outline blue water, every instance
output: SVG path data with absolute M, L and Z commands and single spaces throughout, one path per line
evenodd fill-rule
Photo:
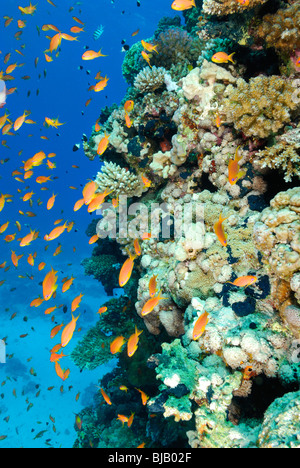
M 78 329 L 69 344 L 64 350 L 64 354 L 70 354 L 78 341 L 97 320 L 97 310 L 108 299 L 102 285 L 91 277 L 85 276 L 81 261 L 92 253 L 85 231 L 92 218 L 85 209 L 74 213 L 73 206 L 81 196 L 82 187 L 99 169 L 99 160 L 91 162 L 85 157 L 81 144 L 80 151 L 73 152 L 73 145 L 81 142 L 82 133 L 89 136 L 102 108 L 121 101 L 128 87 L 122 76 L 121 67 L 124 57 L 121 42 L 124 38 L 129 46 L 140 39 L 151 37 L 161 16 L 176 16 L 170 7 L 170 0 L 141 0 L 139 8 L 134 0 L 84 0 L 80 2 L 55 0 L 56 8 L 44 0 L 37 1 L 37 11 L 32 15 L 22 15 L 17 6 L 28 6 L 28 1 L 2 0 L 0 27 L 1 71 L 16 62 L 25 65 L 16 68 L 12 74 L 15 80 L 6 82 L 8 88 L 17 87 L 17 91 L 7 97 L 6 107 L 0 108 L 0 117 L 7 111 L 14 122 L 26 109 L 31 112 L 30 117 L 36 124 L 25 124 L 12 135 L 1 135 L 7 146 L 1 145 L 0 160 L 10 160 L 0 166 L 0 193 L 12 195 L 12 203 L 6 203 L 0 215 L 0 226 L 10 220 L 8 230 L 0 236 L 0 264 L 6 261 L 9 270 L 0 269 L 0 281 L 6 280 L 0 288 L 0 339 L 5 338 L 7 359 L 5 364 L 0 364 L 0 448 L 23 447 L 72 447 L 76 434 L 74 427 L 74 414 L 92 403 L 99 378 L 114 366 L 113 362 L 92 372 L 80 372 L 68 356 L 60 361 L 62 367 L 71 369 L 69 378 L 63 382 L 56 374 L 50 359 L 50 350 L 59 340 L 59 334 L 51 341 L 50 332 L 56 324 L 67 324 L 71 318 L 70 305 L 76 295 L 85 294 L 79 309 Z M 78 17 L 85 23 L 84 32 L 80 33 L 76 42 L 62 41 L 60 54 L 50 64 L 45 61 L 44 52 L 49 46 L 48 36 L 54 36 L 54 31 L 42 32 L 42 24 L 52 24 L 69 35 L 71 26 L 81 26 L 73 20 L 72 16 Z M 16 181 L 12 173 L 21 167 L 22 163 L 40 151 L 57 154 L 52 160 L 57 166 L 52 172 L 44 165 L 34 168 L 34 176 L 23 183 Z M 52 266 L 59 273 L 57 297 L 35 309 L 29 303 L 43 293 L 41 283 Z M 50 243 L 46 252 L 44 236 L 52 230 L 57 219 L 76 222 L 73 230 Z M 110 78 L 104 93 L 91 93 L 88 89 L 98 71 Z M 106 57 L 87 62 L 80 60 L 85 46 L 97 51 L 101 48 Z M 21 248 L 17 239 L 29 234 L 29 227 L 41 234 L 29 247 Z M 65 295 L 61 293 L 61 280 L 72 275 L 76 278 L 70 290 Z M 49 190 L 43 192 L 35 180 L 40 174 L 56 178 L 45 185 Z M 42 126 L 46 116 L 57 119 L 65 124 L 57 129 Z M 12 265 L 11 250 L 24 255 L 17 269 Z M 27 22 L 19 40 L 15 39 L 18 18 Z M 58 195 L 53 209 L 47 212 L 46 203 L 53 193 Z M 61 307 L 45 317 L 44 311 L 47 307 L 63 305 L 68 306 L 65 313 Z M 32 207 L 21 199 L 25 193 L 34 191 Z M 101 23 L 105 30 L 97 42 L 93 38 L 93 33 Z M 36 252 L 37 256 L 33 267 L 27 263 L 28 254 Z M 3 241 L 6 235 L 16 233 L 16 239 L 10 243 Z M 18 210 L 35 212 L 36 217 L 22 216 Z M 13 17 L 11 24 L 5 28 L 3 16 Z M 54 258 L 53 254 L 60 242 L 63 252 Z M 45 270 L 39 272 L 37 266 L 41 262 L 46 262 Z M 11 52 L 10 60 L 4 65 L 4 56 Z M 15 221 L 21 222 L 22 230 L 18 233 Z M 85 108 L 85 102 L 92 97 L 90 105 Z M 139 36 L 130 37 L 139 28 Z M 17 54 L 16 49 L 22 51 L 24 56 Z M 73 169 L 71 165 L 77 165 L 81 169 Z M 38 207 L 38 198 L 44 203 Z M 40 139 L 44 134 L 49 140 Z M 27 275 L 34 278 L 18 278 Z M 31 76 L 27 81 L 22 76 Z M 83 71 L 77 68 L 83 64 Z M 35 67 L 36 56 L 39 60 Z

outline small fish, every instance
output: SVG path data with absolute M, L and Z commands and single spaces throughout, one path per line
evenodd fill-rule
M 193 330 L 193 335 L 192 333 L 193 340 L 197 340 L 203 334 L 205 330 L 205 328 L 209 320 L 208 319 L 208 314 L 206 311 L 202 314 L 201 314 L 195 323 Z
M 140 392 L 142 401 L 143 406 L 144 404 L 145 406 L 147 402 L 149 398 L 149 397 L 145 392 L 137 388 L 135 388 L 136 390 Z
M 249 1 L 251 0 L 237 0 L 238 3 L 243 6 L 247 6 L 249 5 Z
M 171 8 L 174 10 L 179 11 L 183 11 L 189 9 L 193 7 L 196 7 L 195 2 L 195 0 L 176 0 L 172 3 Z
M 61 340 L 61 346 L 64 347 L 69 343 L 72 338 L 76 327 L 76 323 L 80 315 L 79 315 L 75 318 L 72 313 L 72 319 L 65 327 L 62 333 Z
M 157 288 L 156 290 L 157 282 L 157 276 L 159 275 L 153 275 L 150 280 L 149 283 L 149 293 L 150 297 L 154 297 L 155 293 L 156 295 Z
M 232 56 L 236 53 L 234 52 L 229 55 L 226 53 L 221 51 L 216 53 L 212 56 L 211 60 L 216 63 L 228 63 L 228 61 L 230 61 L 234 64 L 235 63 L 232 59 Z
M 160 300 L 166 299 L 166 298 L 161 296 L 161 290 L 158 295 L 151 298 L 145 303 L 142 309 L 141 314 L 143 317 L 147 315 L 153 311 L 153 310 L 158 304 Z
M 134 264 L 134 261 L 137 256 L 136 254 L 132 255 L 129 251 L 129 257 L 124 263 L 120 271 L 119 278 L 119 283 L 120 287 L 124 287 L 129 280 L 131 276 Z
M 81 301 L 83 296 L 84 296 L 81 292 L 80 295 L 75 298 L 72 303 L 71 308 L 72 312 L 73 312 L 79 308 L 79 305 Z
M 255 283 L 258 279 L 256 276 L 248 275 L 244 276 L 241 276 L 237 278 L 232 282 L 231 281 L 227 281 L 227 283 L 229 283 L 239 287 L 246 287 L 250 285 Z
M 138 330 L 136 326 L 135 327 L 135 331 L 129 338 L 127 344 L 127 353 L 128 357 L 132 357 L 135 352 L 136 352 L 138 345 L 139 340 L 139 336 L 143 331 Z
M 110 135 L 106 135 L 106 133 L 105 133 L 103 138 L 100 141 L 98 145 L 97 152 L 98 155 L 102 155 L 106 150 L 108 146 L 109 142 L 109 139 Z
M 124 111 L 128 113 L 132 111 L 134 107 L 134 101 L 132 100 L 127 100 L 124 105 Z
M 222 224 L 228 217 L 224 218 L 223 219 L 222 214 L 220 214 L 219 219 L 214 225 L 214 231 L 218 239 L 223 246 L 227 246 L 227 241 Z
M 240 157 L 239 158 L 238 151 L 240 147 L 239 145 L 236 150 L 234 160 L 230 159 L 228 165 L 228 176 L 229 182 L 232 186 L 233 185 L 241 178 L 245 176 L 246 172 L 247 171 L 240 170 L 240 167 L 238 163 L 242 158 L 242 156 Z
M 142 53 L 141 54 L 144 59 L 148 64 L 150 67 L 151 69 L 152 67 L 150 63 L 150 57 L 144 50 L 140 52 Z
M 98 53 L 92 50 L 87 50 L 82 56 L 82 60 L 92 60 L 99 57 L 104 57 L 108 55 L 103 55 L 101 52 L 101 48 Z
M 156 51 L 154 52 L 158 53 L 157 49 L 158 45 L 153 45 L 144 41 L 145 40 L 141 40 L 141 45 L 142 43 L 143 48 L 149 52 L 151 52 Z
M 112 403 L 108 395 L 107 395 L 103 389 L 104 388 L 100 388 L 101 393 L 104 399 L 108 405 L 111 405 Z
M 126 340 L 125 339 L 123 336 L 119 336 L 113 340 L 110 344 L 110 350 L 112 354 L 116 354 L 116 353 L 120 352 Z
M 108 308 L 105 306 L 104 306 L 100 308 L 99 309 L 97 313 L 98 314 L 100 315 L 106 312 Z
M 46 301 L 50 300 L 57 288 L 57 277 L 56 275 L 57 271 L 56 271 L 52 268 L 51 267 L 51 271 L 47 273 L 47 274 L 44 279 L 43 284 L 43 296 L 45 301 Z
M 94 31 L 93 35 L 93 39 L 95 40 L 98 40 L 100 38 L 104 31 L 104 27 L 101 25 Z

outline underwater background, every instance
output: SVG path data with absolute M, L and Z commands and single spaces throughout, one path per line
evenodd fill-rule
M 47 448 L 247 448 L 300 447 L 300 208 L 299 165 L 300 143 L 300 1 L 254 0 L 140 0 L 64 1 L 39 0 L 38 4 L 3 0 L 0 34 L 1 65 L 0 110 L 1 143 L 0 166 L 0 448 Z M 155 203 L 165 207 L 150 224 L 149 214 Z M 108 237 L 99 239 L 109 220 L 117 229 Z M 123 209 L 129 208 L 127 233 L 121 232 Z M 191 224 L 181 233 L 183 209 Z M 160 228 L 160 221 L 171 229 L 165 236 Z

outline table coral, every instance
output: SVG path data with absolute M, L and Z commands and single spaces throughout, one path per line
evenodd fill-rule
M 244 135 L 261 138 L 265 138 L 276 132 L 291 120 L 291 110 L 297 109 L 297 104 L 292 96 L 295 88 L 291 82 L 279 76 L 265 76 L 261 75 L 250 79 L 248 83 L 240 77 L 237 81 L 236 86 L 230 85 L 226 88 L 224 102 L 223 100 L 222 111 L 226 116 L 226 122 L 233 124 L 235 129 L 242 131 Z

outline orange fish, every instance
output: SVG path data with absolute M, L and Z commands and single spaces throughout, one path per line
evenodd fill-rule
M 135 332 L 129 337 L 127 345 L 127 353 L 128 357 L 132 357 L 135 352 L 136 352 L 138 345 L 139 340 L 139 336 L 143 331 L 138 330 L 136 326 L 135 327 Z
M 238 152 L 238 150 L 240 146 L 238 146 L 236 150 L 234 160 L 230 159 L 228 165 L 228 176 L 229 182 L 232 186 L 233 185 L 241 178 L 246 174 L 246 171 L 240 170 L 240 167 L 238 163 L 242 158 L 242 157 L 243 156 L 239 157 Z
M 132 124 L 132 122 L 128 114 L 125 112 L 125 121 L 127 128 L 131 128 Z
M 50 315 L 53 311 L 57 309 L 57 306 L 53 306 L 55 307 L 51 307 L 45 310 L 44 314 L 46 315 Z
M 33 15 L 33 14 L 36 10 L 36 6 L 38 5 L 33 6 L 30 1 L 30 5 L 26 7 L 24 7 L 18 6 L 18 9 L 24 14 L 28 14 Z
M 72 285 L 75 278 L 72 276 L 69 280 L 65 281 L 62 288 L 62 292 L 64 293 L 70 289 L 71 285 Z
M 45 235 L 44 238 L 46 241 L 50 241 L 54 240 L 60 236 L 65 230 L 68 226 L 68 224 L 66 221 L 63 226 L 58 226 L 57 228 L 53 229 L 49 235 Z
M 47 274 L 44 279 L 43 284 L 43 296 L 45 301 L 46 301 L 50 300 L 57 288 L 57 277 L 56 275 L 57 271 L 56 271 L 52 268 L 51 267 L 51 271 L 47 273 Z
M 135 239 L 134 242 L 134 247 L 136 255 L 139 256 L 141 255 L 141 249 L 138 239 Z
M 106 135 L 106 131 L 105 133 L 105 136 L 101 139 L 98 145 L 97 152 L 98 155 L 102 155 L 106 150 L 108 146 L 109 142 L 109 139 L 110 135 Z
M 101 48 L 98 53 L 92 50 L 87 50 L 82 56 L 82 60 L 92 60 L 99 57 L 104 57 L 108 55 L 103 55 L 101 52 Z
M 158 295 L 151 298 L 145 303 L 142 309 L 141 314 L 143 317 L 147 315 L 152 312 L 153 309 L 158 305 L 159 301 L 167 298 L 162 297 L 161 294 L 161 290 Z
M 174 10 L 179 11 L 183 11 L 191 8 L 196 6 L 195 4 L 195 0 L 176 0 L 172 3 L 171 8 Z
M 72 303 L 71 308 L 72 312 L 73 312 L 78 308 L 82 298 L 85 295 L 81 294 L 75 298 Z
M 111 405 L 112 403 L 109 397 L 105 392 L 103 389 L 104 388 L 100 388 L 101 393 L 103 397 L 107 404 Z
M 99 309 L 97 313 L 98 314 L 100 315 L 106 312 L 107 311 L 107 307 L 105 306 L 104 306 L 100 308 Z
M 197 340 L 203 334 L 205 330 L 205 328 L 209 320 L 208 319 L 208 314 L 206 311 L 202 314 L 201 314 L 195 323 L 193 330 L 193 336 L 192 334 L 193 340 Z
M 149 179 L 142 175 L 141 178 L 142 176 L 142 180 L 145 186 L 146 188 L 147 186 L 147 188 L 151 186 L 152 183 L 151 182 Z
M 146 393 L 141 390 L 137 388 L 135 388 L 136 390 L 140 392 L 142 401 L 143 406 L 144 404 L 145 406 L 147 402 L 149 398 L 149 397 L 150 396 L 146 395 Z
M 95 196 L 96 191 L 98 187 L 95 181 L 91 181 L 87 183 L 83 189 L 82 193 L 84 202 L 87 206 L 92 201 Z M 79 199 L 77 203 L 81 201 Z
M 18 256 L 14 253 L 16 252 L 10 251 L 12 252 L 11 257 L 11 258 L 13 265 L 17 268 L 18 266 L 18 264 L 19 260 L 24 256 L 22 255 Z
M 150 280 L 149 283 L 149 293 L 150 297 L 153 297 L 156 293 L 157 289 L 156 288 L 157 284 L 156 280 L 158 275 L 153 275 Z
M 219 219 L 214 225 L 214 231 L 218 239 L 223 246 L 227 246 L 227 241 L 222 224 L 228 217 L 224 218 L 223 219 L 222 215 L 221 213 Z
M 59 47 L 61 43 L 62 36 L 60 32 L 56 33 L 51 39 L 49 49 L 51 53 Z
M 134 101 L 132 100 L 127 100 L 124 105 L 124 111 L 128 113 L 132 111 L 134 107 Z
M 31 113 L 25 110 L 22 116 L 18 117 L 14 123 L 14 131 L 15 131 L 19 130 L 25 121 L 26 117 Z
M 0 228 L 0 234 L 3 234 L 7 229 L 10 223 L 9 220 L 7 223 L 3 224 Z
M 227 283 L 233 284 L 233 285 L 241 287 L 246 287 L 250 285 L 255 283 L 258 279 L 256 276 L 246 275 L 248 276 L 243 276 L 236 278 L 233 282 L 227 281 Z
M 57 196 L 58 195 L 54 195 L 54 193 L 51 198 L 50 197 L 47 203 L 47 210 L 52 210 L 53 206 L 54 206 L 55 200 Z
M 105 75 L 105 78 L 104 78 L 100 81 L 94 86 L 94 90 L 95 92 L 99 92 L 103 90 L 107 85 L 107 83 L 109 79 Z
M 142 53 L 141 54 L 144 59 L 148 64 L 150 67 L 151 69 L 152 67 L 150 63 L 150 57 L 144 50 L 140 52 Z
M 65 327 L 62 333 L 61 340 L 61 346 L 64 347 L 69 343 L 72 338 L 76 327 L 76 323 L 80 315 L 78 315 L 75 319 L 72 313 L 72 320 Z
M 157 49 L 158 45 L 153 45 L 144 41 L 145 40 L 141 40 L 141 45 L 142 43 L 143 48 L 149 52 L 151 52 L 156 51 L 154 52 L 158 53 Z
M 88 207 L 88 212 L 91 213 L 95 211 L 100 208 L 104 201 L 106 196 L 107 196 L 113 191 L 108 191 L 107 189 L 102 193 L 100 193 L 96 194 L 89 204 Z
M 223 52 L 216 52 L 211 58 L 212 61 L 216 63 L 228 63 L 228 61 L 230 61 L 234 64 L 235 63 L 232 59 L 232 56 L 236 53 L 234 52 L 229 55 L 227 53 Z
M 120 271 L 119 278 L 119 283 L 120 287 L 124 287 L 129 280 L 131 276 L 134 264 L 134 261 L 137 256 L 136 254 L 132 255 L 129 251 L 129 257 L 124 263 Z
M 51 181 L 51 176 L 48 177 L 44 176 L 40 176 L 36 178 L 36 182 L 39 184 L 43 184 L 49 181 Z
M 92 245 L 98 241 L 99 239 L 98 235 L 96 234 L 90 238 L 89 243 L 91 245 Z
M 119 336 L 113 340 L 110 344 L 110 350 L 112 354 L 116 354 L 116 353 L 120 352 L 126 340 L 125 339 L 123 336 Z
M 28 246 L 30 245 L 32 241 L 36 239 L 38 235 L 38 233 L 34 231 L 30 231 L 30 233 L 28 235 L 21 239 L 20 246 L 23 247 Z

